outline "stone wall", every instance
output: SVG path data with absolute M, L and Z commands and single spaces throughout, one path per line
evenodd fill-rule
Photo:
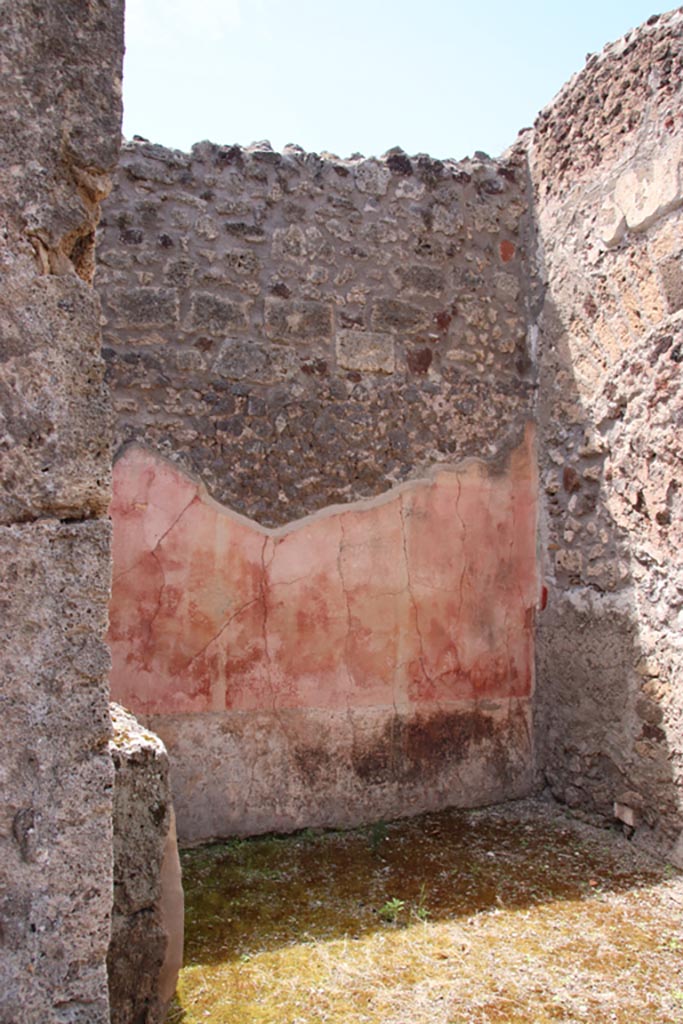
M 540 325 L 540 421 L 541 485 L 545 506 L 542 536 L 550 604 L 539 622 L 536 736 L 540 765 L 553 792 L 571 805 L 611 816 L 614 802 L 628 806 L 640 827 L 637 834 L 670 853 L 683 827 L 683 701 L 681 685 L 683 607 L 681 443 L 683 420 L 680 379 L 683 338 L 683 12 L 660 16 L 588 60 L 586 66 L 540 115 L 529 145 L 546 294 Z
M 34 4 L 28 0 L 4 0 L 0 7 L 3 95 L 0 107 L 0 495 L 0 649 L 2 653 L 0 775 L 3 800 L 0 815 L 0 1018 L 3 1024 L 105 1024 L 109 1017 L 106 968 L 112 877 L 111 820 L 112 769 L 106 747 L 109 736 L 106 630 L 110 574 L 110 422 L 100 354 L 99 305 L 91 287 L 94 233 L 100 200 L 106 195 L 119 144 L 123 9 L 118 0 Z
M 246 149 L 200 143 L 188 155 L 138 141 L 124 146 L 116 186 L 107 204 L 98 253 L 97 286 L 103 300 L 108 377 L 115 397 L 117 448 L 129 441 L 143 442 L 200 476 L 214 498 L 270 527 L 280 525 L 327 506 L 377 494 L 440 463 L 507 452 L 521 440 L 533 395 L 527 337 L 528 202 L 524 153 L 515 151 L 504 161 L 441 162 L 396 151 L 379 160 L 341 160 L 288 147 L 279 155 L 264 144 Z
M 143 716 L 170 748 L 181 838 L 187 840 L 316 824 L 348 824 L 450 804 L 474 805 L 524 794 L 531 787 L 530 696 L 533 682 L 531 641 L 535 601 L 535 479 L 531 419 L 534 384 L 527 326 L 530 306 L 528 194 L 525 153 L 514 149 L 504 161 L 440 162 L 393 151 L 380 160 L 323 158 L 292 147 L 277 155 L 265 143 L 247 149 L 199 144 L 188 155 L 137 142 L 126 146 L 100 239 L 98 285 L 103 298 L 108 365 L 122 455 L 116 465 L 114 588 L 112 607 L 113 695 Z

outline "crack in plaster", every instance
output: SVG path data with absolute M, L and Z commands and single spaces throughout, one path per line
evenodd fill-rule
M 348 543 L 344 527 L 344 516 L 339 516 L 340 537 L 337 556 L 337 569 L 344 598 L 346 610 L 346 620 L 347 628 L 344 642 L 343 663 L 349 687 L 353 686 L 355 682 L 349 666 L 349 645 L 351 641 L 352 629 L 352 617 L 349 592 L 342 567 L 343 554 Z M 350 704 L 347 691 L 347 706 L 350 710 Z
M 402 549 L 404 557 L 407 583 L 407 591 L 413 612 L 415 624 L 415 630 L 418 641 L 420 654 L 418 659 L 424 678 L 433 685 L 433 681 L 425 666 L 425 655 L 424 640 L 420 626 L 417 602 L 412 587 L 412 583 L 407 545 L 406 522 L 406 512 L 402 495 L 399 504 L 399 512 L 401 521 Z
M 189 502 L 185 505 L 181 511 L 169 526 L 160 536 L 155 543 L 153 547 L 127 569 L 112 577 L 112 585 L 124 576 L 131 572 L 142 564 L 144 558 L 148 554 L 155 555 L 160 545 L 170 532 L 174 529 L 193 503 L 199 500 L 199 494 L 195 492 Z M 163 512 L 164 510 L 162 507 L 150 502 L 149 505 Z
M 305 575 L 294 577 L 291 579 L 274 582 L 269 583 L 269 589 L 273 590 L 278 587 L 287 587 L 300 582 L 306 581 L 310 581 L 310 574 L 305 574 Z
M 193 662 L 203 655 L 212 644 L 219 639 L 234 620 L 248 608 L 259 602 L 259 598 L 253 598 L 240 606 L 237 610 L 233 612 L 223 624 L 215 635 L 211 637 L 207 643 L 188 659 L 182 669 L 187 670 Z
M 168 535 L 177 525 L 194 502 L 199 500 L 198 492 L 195 492 L 191 498 L 174 520 L 155 542 L 153 550 L 156 552 L 161 544 Z

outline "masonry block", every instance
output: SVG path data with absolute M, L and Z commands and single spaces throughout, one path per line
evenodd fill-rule
M 342 330 L 337 333 L 336 344 L 337 363 L 347 369 L 373 373 L 393 373 L 395 368 L 395 343 L 393 335 L 375 332 L 368 332 L 352 330 Z

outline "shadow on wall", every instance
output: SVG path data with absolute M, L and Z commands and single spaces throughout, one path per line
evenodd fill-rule
M 555 434 L 544 458 L 545 512 L 544 539 L 551 571 L 549 604 L 539 621 L 537 636 L 536 745 L 538 763 L 553 794 L 566 803 L 612 817 L 615 803 L 625 805 L 617 815 L 668 854 L 681 829 L 680 700 L 674 685 L 679 670 L 674 633 L 679 594 L 667 571 L 676 559 L 669 523 L 656 520 L 669 516 L 668 501 L 678 492 L 674 477 L 656 496 L 660 481 L 651 481 L 647 453 L 632 450 L 629 438 L 638 439 L 638 411 L 630 416 L 621 401 L 633 380 L 633 363 L 626 356 L 616 374 L 602 385 L 600 412 L 580 406 L 581 393 L 565 391 L 554 412 L 565 411 L 573 399 L 583 414 L 580 424 L 552 419 L 543 421 L 546 439 Z M 667 381 L 676 370 L 674 337 L 682 338 L 680 328 L 672 335 L 668 326 L 657 328 L 639 346 L 639 356 L 653 356 L 646 393 L 638 396 L 644 408 L 657 393 L 657 382 Z M 544 355 L 545 369 L 572 368 L 567 335 L 560 335 L 551 357 Z M 621 501 L 624 517 L 643 517 L 642 529 L 629 531 L 615 507 Z M 625 489 L 606 496 L 610 479 Z M 656 475 L 664 477 L 671 466 L 659 464 Z M 658 548 L 653 548 L 649 534 L 658 533 Z M 617 405 L 608 410 L 609 394 L 615 395 Z M 545 307 L 546 328 L 553 311 Z M 664 620 L 671 615 L 673 629 Z
M 536 212 L 547 291 L 541 317 L 539 431 L 542 540 L 551 596 L 537 632 L 536 742 L 539 768 L 553 793 L 569 805 L 610 817 L 616 812 L 643 842 L 681 863 L 683 859 L 683 696 L 680 685 L 683 582 L 680 555 L 683 539 L 680 364 L 683 357 L 683 146 L 680 108 L 681 14 L 639 29 L 637 40 L 615 43 L 581 73 L 539 117 L 530 154 L 537 204 Z M 632 107 L 616 110 L 616 97 L 629 74 Z M 607 158 L 609 133 L 615 146 Z

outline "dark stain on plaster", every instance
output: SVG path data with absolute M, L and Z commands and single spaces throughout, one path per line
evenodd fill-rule
M 306 785 L 315 785 L 320 783 L 331 774 L 333 759 L 329 752 L 323 748 L 310 746 L 299 746 L 294 749 L 293 754 L 294 761 L 298 773 Z
M 494 738 L 495 728 L 493 718 L 476 710 L 469 712 L 439 712 L 430 716 L 420 715 L 403 724 L 401 731 L 401 751 L 405 759 L 405 773 L 418 776 L 438 774 L 442 769 L 443 764 L 452 761 L 463 761 L 468 754 L 471 746 L 489 742 Z
M 434 778 L 442 774 L 446 766 L 466 761 L 470 755 L 472 746 L 478 747 L 487 744 L 490 748 L 489 755 L 497 769 L 501 767 L 500 762 L 506 760 L 507 735 L 503 735 L 491 716 L 478 710 L 449 712 L 441 711 L 419 714 L 408 720 L 394 716 L 386 723 L 379 736 L 363 744 L 356 743 L 352 755 L 352 767 L 363 784 L 378 785 L 392 782 Z M 496 742 L 499 731 L 501 742 Z

